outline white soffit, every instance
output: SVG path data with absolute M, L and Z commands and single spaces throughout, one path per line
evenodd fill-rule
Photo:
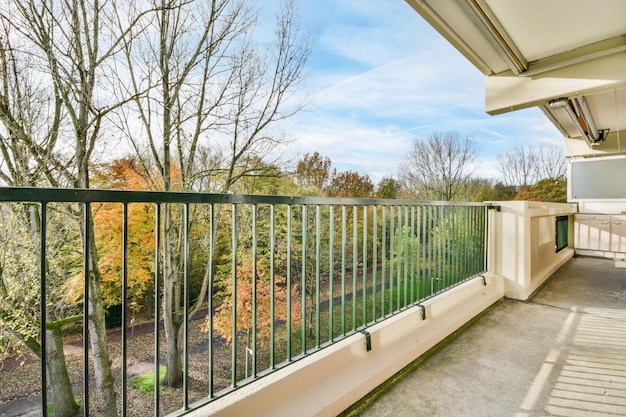
M 622 0 L 525 0 L 521 1 L 509 0 L 486 0 L 485 2 L 492 10 L 506 31 L 527 60 L 531 62 L 542 59 L 610 38 L 624 34 L 626 25 L 626 1 Z
M 584 96 L 594 122 L 599 130 L 610 129 L 605 142 L 593 145 L 593 150 L 620 148 L 620 143 L 626 135 L 626 21 L 626 0 L 406 0 L 412 7 L 482 72 L 486 75 L 485 107 L 488 114 L 498 114 L 538 105 L 566 137 L 583 139 L 579 131 L 563 109 L 553 109 L 548 105 L 550 101 L 565 98 L 575 101 Z

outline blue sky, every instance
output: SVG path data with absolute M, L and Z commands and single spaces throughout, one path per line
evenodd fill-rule
M 433 29 L 403 0 L 298 0 L 303 26 L 309 26 L 314 38 L 313 52 L 308 67 L 302 94 L 310 103 L 306 109 L 289 121 L 287 130 L 299 139 L 289 147 L 289 151 L 300 155 L 317 151 L 328 157 L 339 171 L 350 170 L 369 175 L 375 183 L 386 175 L 397 175 L 399 163 L 416 139 L 424 139 L 434 132 L 455 131 L 474 140 L 480 157 L 474 172 L 477 176 L 496 178 L 498 174 L 494 162 L 498 155 L 515 146 L 563 145 L 562 136 L 538 108 L 492 117 L 484 112 L 484 77 Z

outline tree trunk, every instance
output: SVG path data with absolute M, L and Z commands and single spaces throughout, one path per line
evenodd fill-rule
M 88 317 L 89 329 L 89 338 L 94 367 L 94 371 L 97 390 L 97 396 L 100 410 L 103 416 L 110 417 L 117 417 L 117 413 L 116 394 L 114 388 L 114 379 L 111 370 L 111 363 L 109 355 L 104 313 L 100 284 L 100 274 L 98 266 L 98 258 L 93 229 L 93 221 L 89 213 L 90 232 L 88 237 L 83 237 L 89 239 L 90 257 L 90 273 L 88 278 L 89 292 L 89 313 Z
M 178 268 L 175 261 L 175 247 L 174 243 L 176 240 L 173 224 L 171 206 L 167 205 L 165 210 L 164 223 L 164 246 L 163 244 L 164 272 L 163 307 L 163 317 L 167 351 L 166 356 L 166 373 L 163 382 L 164 385 L 172 387 L 181 385 L 183 378 L 182 365 L 180 347 L 180 321 L 178 318 L 178 310 L 180 307 L 176 295 L 176 286 L 181 285 L 177 278 L 178 272 Z
M 55 417 L 69 417 L 74 416 L 79 412 L 79 407 L 75 401 L 73 392 L 66 365 L 62 337 L 60 329 L 56 328 L 51 330 L 46 330 L 48 341 L 46 345 L 46 357 L 47 359 L 46 366 L 53 399 Z

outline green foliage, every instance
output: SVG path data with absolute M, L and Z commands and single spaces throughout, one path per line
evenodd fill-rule
M 567 180 L 561 176 L 556 178 L 546 178 L 539 181 L 533 186 L 522 187 L 522 188 L 515 198 L 517 200 L 523 200 L 549 202 L 562 203 L 567 203 Z
M 152 395 L 154 393 L 155 375 L 154 370 L 142 374 L 131 377 L 128 381 L 130 389 Z M 159 371 L 159 380 L 162 381 L 165 375 L 166 371 L 166 366 L 160 366 Z
M 494 183 L 493 181 L 486 179 L 473 180 L 473 192 L 470 200 L 475 202 L 492 201 L 509 201 L 514 199 L 517 193 L 517 187 L 505 184 L 499 181 Z
M 35 206 L 23 204 L 1 204 L 0 209 L 0 277 L 0 326 L 3 330 L 3 336 L 0 345 L 0 355 L 8 353 L 8 347 L 20 349 L 18 342 L 38 355 L 39 348 L 36 341 L 39 335 L 40 295 L 40 262 L 39 209 Z M 47 295 L 46 300 L 47 315 L 50 322 L 76 314 L 76 308 L 70 304 L 65 296 L 65 284 L 69 274 L 76 269 L 81 257 L 74 245 L 77 234 L 64 213 L 65 208 L 51 204 L 48 209 L 48 232 L 46 238 L 47 249 L 46 284 Z
M 398 181 L 391 177 L 384 177 L 378 184 L 376 194 L 376 198 L 383 199 L 397 199 L 399 196 L 401 187 Z

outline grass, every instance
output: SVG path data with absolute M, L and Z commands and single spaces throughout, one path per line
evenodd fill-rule
M 54 416 L 55 409 L 55 405 L 53 404 L 49 404 L 48 407 L 48 411 L 47 415 L 52 416 Z M 74 398 L 75 402 L 80 406 L 82 402 L 82 395 L 75 395 Z
M 134 376 L 128 380 L 129 384 L 129 388 L 136 391 L 145 393 L 150 394 L 154 393 L 154 388 L 155 378 L 154 371 L 150 371 L 143 374 L 138 375 Z M 166 366 L 161 366 L 159 369 L 159 380 L 162 380 L 164 378 L 166 371 Z

